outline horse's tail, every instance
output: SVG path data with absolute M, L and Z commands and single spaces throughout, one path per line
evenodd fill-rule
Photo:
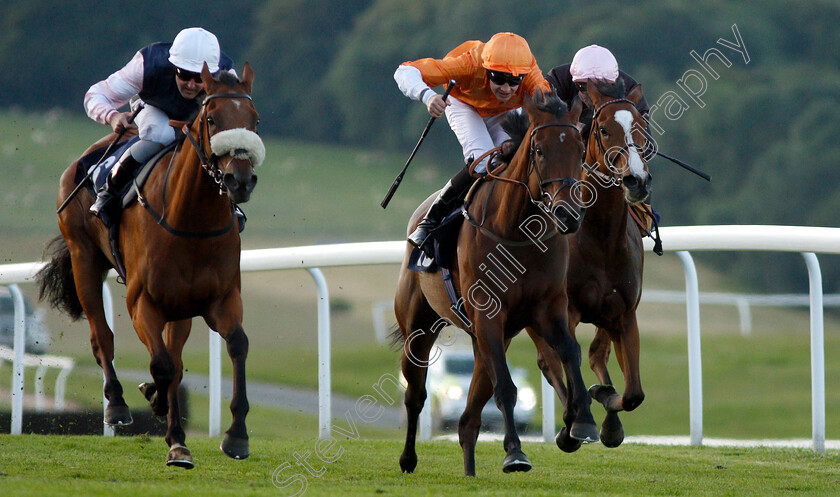
M 395 323 L 391 328 L 388 333 L 388 337 L 390 341 L 389 345 L 392 350 L 396 350 L 404 348 L 405 338 L 399 325 Z
M 45 258 L 49 257 L 50 259 L 46 266 L 34 276 L 39 287 L 39 300 L 43 301 L 45 297 L 52 307 L 66 313 L 74 320 L 79 320 L 85 315 L 77 294 L 72 268 L 71 258 L 69 249 L 63 237 L 59 235 L 48 243 L 44 252 Z

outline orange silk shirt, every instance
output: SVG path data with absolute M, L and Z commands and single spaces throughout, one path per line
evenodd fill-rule
M 456 87 L 451 91 L 452 96 L 476 109 L 480 116 L 485 117 L 493 116 L 523 106 L 525 91 L 531 96 L 537 88 L 547 92 L 552 90 L 533 57 L 530 71 L 525 77 L 512 97 L 506 102 L 499 101 L 492 92 L 481 57 L 485 42 L 472 40 L 465 42 L 451 51 L 442 59 L 427 58 L 402 63 L 418 68 L 425 83 L 432 88 L 444 84 L 451 80 L 456 80 Z

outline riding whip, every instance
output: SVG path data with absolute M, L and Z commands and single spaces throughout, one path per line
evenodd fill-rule
M 63 202 L 57 210 L 57 214 L 60 214 L 69 203 L 78 193 L 86 182 L 89 181 L 97 167 L 110 153 L 115 144 L 119 142 L 126 130 L 126 127 L 123 128 L 109 145 L 95 165 L 90 168 L 90 171 Z M 144 105 L 138 105 L 136 109 L 131 113 L 127 120 L 128 124 L 132 124 L 139 112 L 143 109 Z
M 429 131 L 436 118 L 433 115 L 428 122 L 419 140 L 415 146 L 407 161 L 401 171 L 396 178 L 385 197 L 381 203 L 382 208 L 385 209 L 399 186 L 408 167 L 416 153 Z M 449 94 L 454 87 L 456 83 L 454 80 L 450 80 L 446 89 L 442 97 L 445 102 Z
M 676 164 L 693 173 L 710 182 L 711 180 L 710 176 L 707 174 L 683 162 L 678 159 L 671 157 L 662 153 L 657 150 L 655 153 L 660 156 L 671 161 Z

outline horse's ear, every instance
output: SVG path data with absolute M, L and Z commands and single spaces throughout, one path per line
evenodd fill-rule
M 573 99 L 571 107 L 567 115 L 571 123 L 578 123 L 580 118 L 581 113 L 583 108 L 583 103 L 580 98 L 577 94 Z
M 529 117 L 531 122 L 535 122 L 533 115 L 537 110 L 532 97 L 528 92 L 525 92 L 523 103 L 523 108 Z M 540 89 L 535 91 L 541 91 Z
M 241 82 L 246 93 L 250 94 L 252 90 L 252 85 L 254 78 L 254 73 L 249 63 L 247 60 L 243 68 L 243 74 Z
M 212 74 L 209 70 L 207 63 L 205 62 L 202 67 L 201 76 L 204 86 L 206 92 L 208 88 L 214 80 Z
M 643 97 L 642 84 L 636 84 L 627 95 L 626 98 L 632 102 L 637 106 Z
M 604 98 L 604 95 L 596 88 L 596 84 L 591 80 L 587 85 L 587 93 L 593 103 L 594 103 L 595 107 L 598 107 L 600 100 Z

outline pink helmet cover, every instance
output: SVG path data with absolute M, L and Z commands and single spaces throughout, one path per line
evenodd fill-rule
M 617 61 L 611 52 L 607 49 L 595 44 L 582 48 L 576 53 L 570 67 L 570 73 L 574 82 L 585 81 L 592 79 L 602 79 L 614 82 L 618 77 L 619 73 Z

